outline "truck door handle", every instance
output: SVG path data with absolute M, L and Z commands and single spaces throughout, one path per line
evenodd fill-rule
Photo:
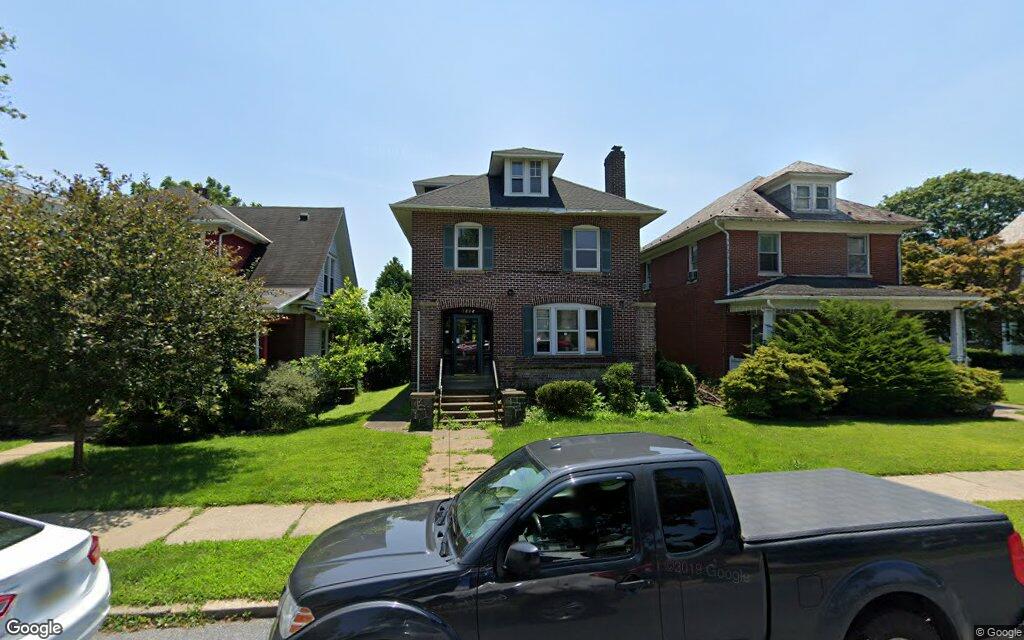
M 633 592 L 639 591 L 641 589 L 650 586 L 653 582 L 649 579 L 642 579 L 635 576 L 627 576 L 626 578 L 616 584 L 616 589 L 624 591 Z

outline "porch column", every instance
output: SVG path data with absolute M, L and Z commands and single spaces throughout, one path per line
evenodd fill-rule
M 762 342 L 766 343 L 773 337 L 776 313 L 774 308 L 770 307 L 766 307 L 762 312 Z
M 950 311 L 950 357 L 954 362 L 961 363 L 965 361 L 966 352 L 965 354 L 966 341 L 965 336 L 964 313 L 962 308 L 955 308 Z

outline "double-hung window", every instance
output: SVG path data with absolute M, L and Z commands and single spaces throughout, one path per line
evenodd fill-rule
M 324 264 L 322 277 L 324 294 L 330 296 L 336 289 L 336 278 L 335 274 L 336 270 L 336 258 L 332 255 L 329 254 Z
M 643 290 L 650 290 L 652 283 L 651 262 L 643 262 Z
M 521 161 L 512 161 L 510 164 L 510 191 L 513 193 L 524 193 L 524 163 Z
M 798 211 L 806 211 L 811 209 L 811 185 L 794 185 L 794 209 Z
M 832 185 L 828 184 L 812 184 L 797 184 L 793 185 L 793 209 L 796 211 L 828 211 L 833 208 L 832 193 Z
M 548 191 L 546 180 L 548 172 L 547 161 L 543 160 L 519 159 L 507 159 L 505 163 L 505 196 L 548 196 Z
M 482 229 L 480 225 L 469 223 L 457 224 L 454 229 L 455 237 L 456 261 L 456 269 L 482 269 Z
M 599 308 L 587 305 L 556 304 L 534 307 L 534 332 L 535 354 L 601 354 L 601 316 Z
M 848 275 L 865 276 L 869 274 L 869 245 L 867 236 L 851 236 L 847 238 L 848 250 Z
M 781 258 L 780 237 L 780 233 L 758 233 L 758 272 L 764 274 L 777 274 L 781 273 Z
M 573 229 L 573 270 L 578 271 L 600 271 L 600 257 L 599 242 L 600 230 L 595 227 L 581 226 Z
M 697 279 L 698 271 L 698 246 L 695 244 L 689 246 L 688 259 L 688 266 L 687 281 L 692 282 Z
M 542 191 L 542 162 L 537 160 L 533 160 L 529 162 L 529 193 L 534 194 L 540 194 Z
M 831 190 L 829 185 L 815 185 L 815 210 L 831 210 L 831 197 L 830 192 Z

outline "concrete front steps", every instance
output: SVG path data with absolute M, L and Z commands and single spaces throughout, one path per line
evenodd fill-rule
M 481 393 L 464 393 L 460 394 L 443 394 L 440 403 L 441 423 L 472 424 L 486 422 L 501 422 L 501 402 L 499 398 L 496 403 L 492 395 Z

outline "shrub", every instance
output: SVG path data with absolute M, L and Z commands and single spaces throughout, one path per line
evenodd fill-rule
M 838 410 L 859 414 L 904 415 L 938 414 L 947 411 L 947 406 L 938 399 L 950 397 L 955 393 L 953 368 L 944 348 L 928 335 L 920 319 L 899 314 L 892 306 L 830 300 L 822 302 L 817 312 L 796 314 L 779 320 L 771 344 L 790 352 L 809 355 L 822 361 L 848 390 Z
M 259 426 L 253 407 L 260 393 L 260 384 L 266 379 L 269 369 L 262 360 L 247 362 L 235 362 L 227 379 L 227 389 L 223 395 L 220 428 L 220 432 L 237 432 L 253 430 Z
M 253 407 L 259 423 L 263 428 L 282 430 L 288 430 L 308 426 L 311 422 L 320 394 L 320 390 L 315 380 L 304 373 L 300 366 L 292 363 L 283 363 L 269 371 L 264 381 L 259 384 L 259 394 Z
M 668 412 L 668 401 L 664 394 L 659 390 L 655 389 L 652 389 L 644 391 L 642 400 L 646 407 L 652 411 L 660 413 Z
M 1017 372 L 1024 371 L 1024 354 L 1005 354 L 995 350 L 971 348 L 967 350 L 967 355 L 972 366 L 1003 371 L 1003 372 L 1012 371 Z
M 761 346 L 739 366 L 722 378 L 721 389 L 728 412 L 743 416 L 764 418 L 777 417 L 817 417 L 833 409 L 846 388 L 832 377 L 826 364 L 821 361 L 806 355 L 790 353 L 773 346 Z
M 636 414 L 638 402 L 634 380 L 634 366 L 630 363 L 618 363 L 608 367 L 604 373 L 601 379 L 609 407 L 615 412 L 628 415 Z
M 698 405 L 696 390 L 696 377 L 683 365 L 666 359 L 659 359 L 656 364 L 656 379 L 659 388 L 666 398 L 673 403 L 685 402 L 690 409 Z
M 368 362 L 376 355 L 377 345 L 363 344 L 348 346 L 342 341 L 333 341 L 325 356 L 308 356 L 299 360 L 299 366 L 304 374 L 314 380 L 318 388 L 317 408 L 322 411 L 332 408 L 341 401 L 341 388 L 358 388 L 367 370 Z
M 1001 376 L 998 372 L 978 367 L 970 367 L 956 364 L 953 368 L 955 384 L 954 392 L 949 399 L 949 409 L 952 413 L 960 415 L 973 415 L 986 413 L 992 404 L 1004 398 L 1005 394 L 1001 382 Z
M 550 416 L 583 417 L 591 415 L 594 411 L 596 396 L 596 390 L 590 382 L 575 380 L 555 381 L 542 385 L 536 392 L 536 400 L 539 406 Z

